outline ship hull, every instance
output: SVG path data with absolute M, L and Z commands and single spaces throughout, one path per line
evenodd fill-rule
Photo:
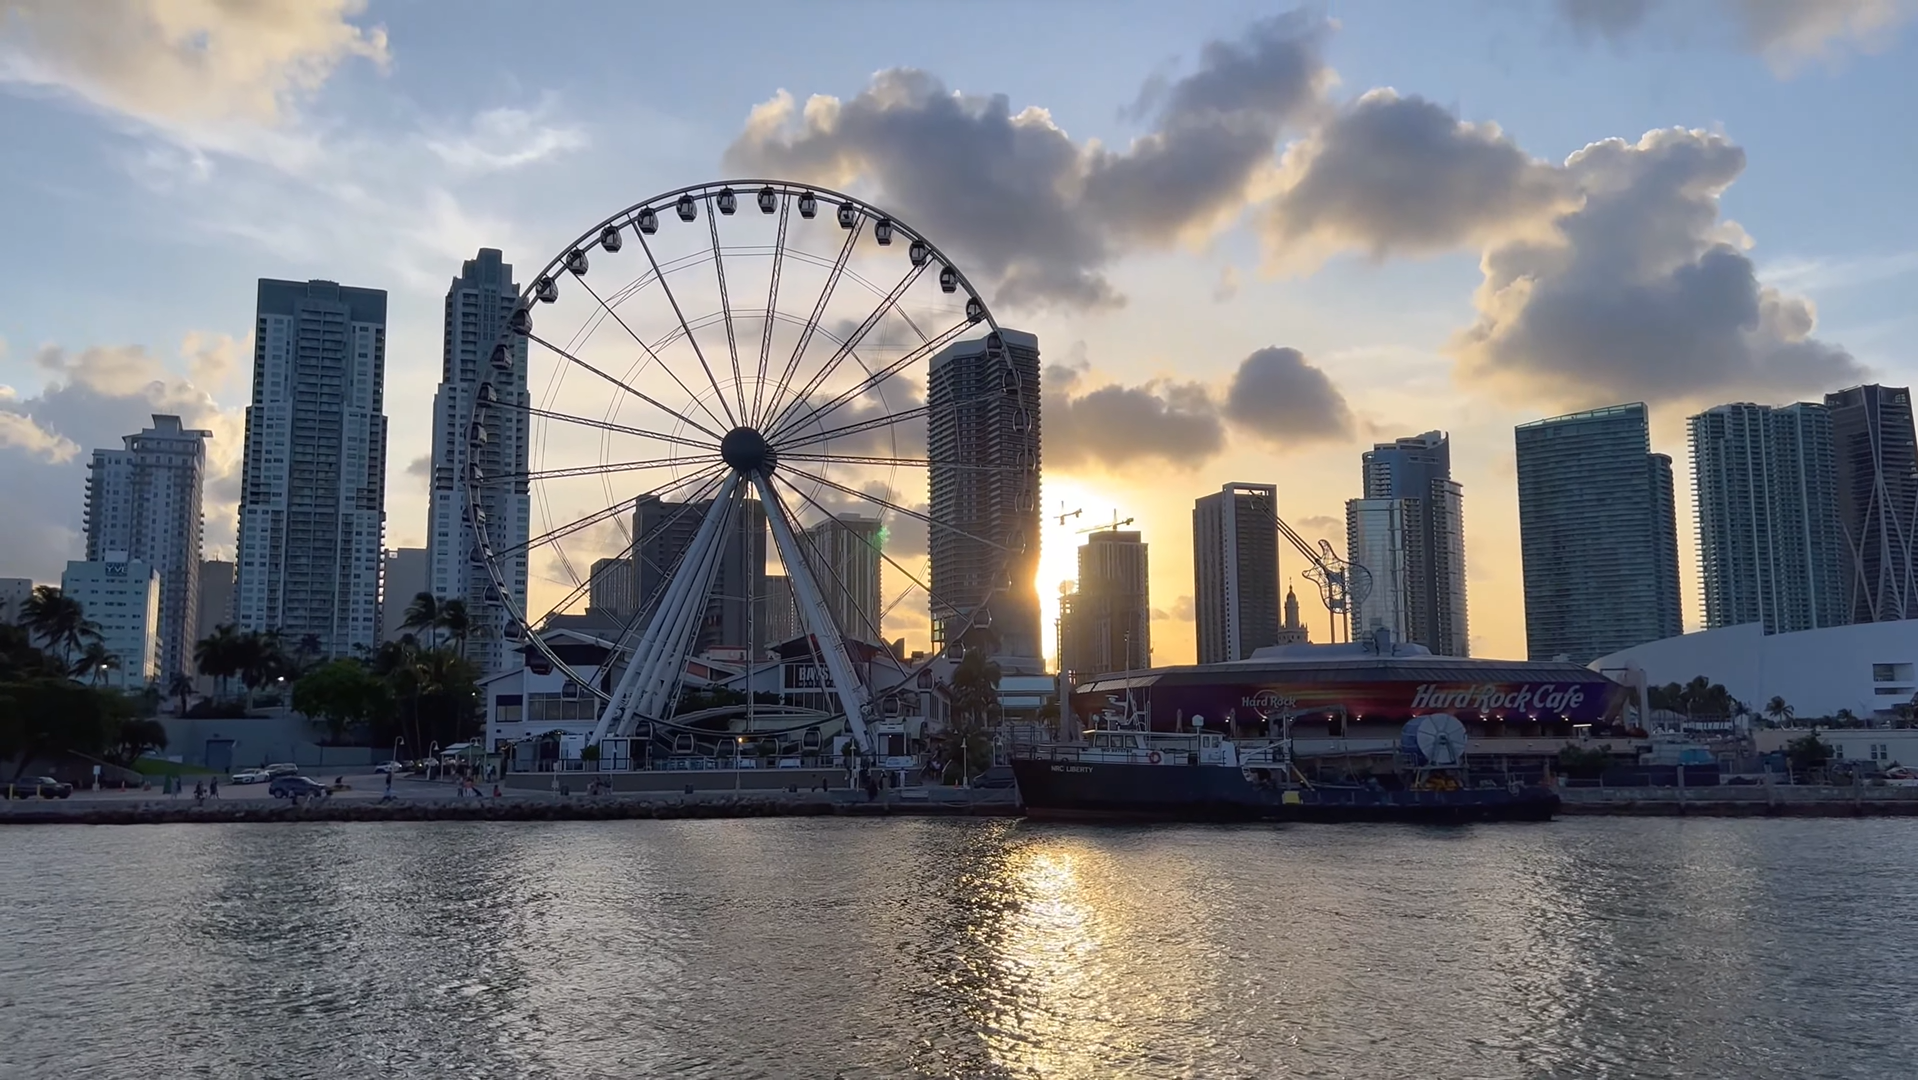
M 1286 788 L 1252 782 L 1240 768 L 1077 762 L 1040 759 L 1014 759 L 1012 765 L 1025 815 L 1046 820 L 1163 820 L 1188 821 L 1361 822 L 1436 824 L 1548 820 L 1556 813 L 1560 798 L 1548 789 L 1535 787 L 1436 791 L 1395 791 L 1353 787 Z

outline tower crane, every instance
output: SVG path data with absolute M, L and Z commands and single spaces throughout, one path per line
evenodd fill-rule
M 1135 522 L 1135 518 L 1129 517 L 1119 520 L 1117 510 L 1113 510 L 1113 521 L 1109 523 L 1103 523 L 1090 527 L 1076 530 L 1075 535 L 1081 535 L 1110 530 L 1114 531 L 1123 526 L 1130 525 Z

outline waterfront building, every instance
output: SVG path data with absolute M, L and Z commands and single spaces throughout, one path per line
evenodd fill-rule
M 1372 567 L 1355 553 L 1354 537 L 1369 550 L 1390 551 L 1396 560 L 1389 593 L 1375 572 L 1371 596 L 1355 610 L 1354 627 L 1386 626 L 1394 629 L 1395 639 L 1417 642 L 1438 655 L 1469 655 L 1462 486 L 1451 478 L 1448 435 L 1438 430 L 1377 445 L 1362 455 L 1363 499 L 1348 503 L 1348 559 Z M 1398 505 L 1389 514 L 1376 505 L 1387 500 Z M 1395 537 L 1379 534 L 1381 527 L 1399 531 Z
M 1704 630 L 1637 645 L 1597 658 L 1590 667 L 1620 679 L 1635 668 L 1650 686 L 1687 683 L 1700 675 L 1724 688 L 1762 720 L 1772 699 L 1782 699 L 1801 723 L 1847 711 L 1861 719 L 1883 723 L 1906 716 L 1918 692 L 1918 620 L 1897 620 L 1768 633 L 1761 621 Z M 1904 764 L 1918 764 L 1918 759 L 1904 759 Z
M 1804 403 L 1778 407 L 1741 403 L 1718 406 L 1689 418 L 1700 567 L 1707 628 L 1762 623 L 1769 634 L 1849 623 L 1851 611 L 1845 584 L 1846 547 L 1838 516 L 1836 471 L 1830 410 L 1822 404 Z
M 194 635 L 194 644 L 212 635 L 220 626 L 234 621 L 233 605 L 236 563 L 228 560 L 202 560 L 199 569 L 199 594 Z
M 259 280 L 251 402 L 247 409 L 234 602 L 236 621 L 243 630 L 277 630 L 289 642 L 316 637 L 323 657 L 345 657 L 378 644 L 387 434 L 383 405 L 386 292 L 318 281 Z
M 748 648 L 751 598 L 765 594 L 765 560 L 769 540 L 764 507 L 755 497 L 741 500 L 732 520 L 726 524 L 726 541 L 692 651 L 696 654 L 715 648 Z M 680 562 L 711 505 L 710 499 L 689 503 L 664 500 L 649 494 L 636 500 L 633 523 L 636 557 L 636 595 L 642 603 L 660 593 Z M 753 624 L 751 636 L 762 649 L 768 639 L 765 632 Z M 636 632 L 641 632 L 656 612 L 648 609 Z
M 1061 625 L 1061 668 L 1075 678 L 1147 667 L 1151 664 L 1148 546 L 1139 532 L 1114 529 L 1099 530 L 1088 534 L 1078 551 L 1078 575 L 1075 589 L 1062 600 Z
M 409 609 L 420 594 L 429 591 L 430 575 L 429 567 L 431 554 L 429 548 L 399 548 L 388 550 L 384 556 L 381 601 L 381 641 L 396 641 L 411 631 L 404 626 Z
M 84 681 L 136 692 L 161 679 L 162 587 L 160 569 L 143 561 L 131 559 L 125 551 L 107 551 L 97 560 L 70 560 L 61 578 L 62 593 L 79 604 L 84 617 L 98 626 L 104 648 L 117 659 L 117 665 L 103 672 L 82 675 Z
M 472 628 L 466 655 L 483 674 L 506 664 L 508 610 L 485 562 L 471 516 L 476 509 L 483 514 L 489 542 L 495 551 L 510 552 L 503 560 L 505 590 L 515 609 L 524 612 L 527 600 L 527 554 L 524 549 L 529 527 L 527 387 L 527 342 L 523 335 L 502 346 L 500 337 L 520 293 L 499 249 L 481 248 L 450 284 L 444 303 L 442 378 L 434 397 L 431 491 L 428 514 L 429 589 L 439 600 L 463 599 Z M 485 411 L 482 439 L 469 429 L 476 397 L 484 384 L 501 407 Z M 469 480 L 475 469 L 484 479 L 478 507 L 469 506 Z
M 122 449 L 95 449 L 89 467 L 86 501 L 87 561 L 104 561 L 108 552 L 123 552 L 130 558 L 154 568 L 160 574 L 160 669 L 165 675 L 193 672 L 194 634 L 198 627 L 199 581 L 203 527 L 202 497 L 209 430 L 184 428 L 180 416 L 155 414 L 150 428 L 123 437 Z
M 637 613 L 641 604 L 637 592 L 636 569 L 634 560 L 628 555 L 598 559 L 592 565 L 589 578 L 588 599 L 588 610 L 601 613 L 618 622 L 623 622 Z
M 0 622 L 17 623 L 22 611 L 22 606 L 32 595 L 34 583 L 30 578 L 0 578 Z
M 882 641 L 881 620 L 881 548 L 883 529 L 880 520 L 857 514 L 840 514 L 833 520 L 820 521 L 803 529 L 800 539 L 801 554 L 821 591 L 839 633 L 868 641 Z M 775 644 L 783 640 L 775 637 L 766 639 Z
M 1193 515 L 1195 586 L 1194 597 L 1199 663 L 1208 664 L 1248 658 L 1256 649 L 1277 643 L 1280 623 L 1279 571 L 1276 485 L 1230 482 L 1218 492 L 1196 499 Z
M 1625 648 L 1678 634 L 1682 630 L 1671 459 L 1651 451 L 1646 405 L 1633 402 L 1520 424 L 1515 431 L 1520 529 L 1528 653 L 1534 661 L 1565 657 L 1577 664 Z
M 1825 404 L 1831 411 L 1839 520 L 1847 548 L 1846 575 L 1852 623 L 1918 618 L 1918 567 L 1914 566 L 1918 537 L 1918 437 L 1915 433 L 1909 388 L 1872 385 L 1854 387 L 1826 395 Z
M 993 337 L 953 343 L 931 358 L 928 377 L 929 503 L 934 524 L 929 531 L 933 634 L 936 643 L 949 644 L 962 626 L 989 626 L 1003 672 L 1043 671 L 1041 626 L 1036 578 L 1040 547 L 1038 496 L 1040 456 L 1040 356 L 1037 336 L 1014 330 L 998 330 Z

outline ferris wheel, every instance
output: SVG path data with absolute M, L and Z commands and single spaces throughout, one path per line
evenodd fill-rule
M 671 722 L 686 690 L 689 660 L 724 653 L 743 669 L 747 713 L 776 649 L 803 651 L 856 746 L 866 753 L 881 698 L 911 683 L 940 648 L 990 623 L 993 598 L 1032 571 L 1038 537 L 1006 526 L 994 505 L 1031 506 L 1037 489 L 1036 381 L 1008 359 L 1009 342 L 965 274 L 929 238 L 864 200 L 813 185 L 755 179 L 695 184 L 635 204 L 590 227 L 534 275 L 505 321 L 468 422 L 467 494 L 476 568 L 483 567 L 505 619 L 480 630 L 532 648 L 598 707 L 594 742 Z M 610 656 L 587 671 L 539 632 L 550 618 L 596 604 L 603 594 L 618 599 Z M 984 417 L 1007 426 L 1019 452 L 983 455 L 952 432 Z M 980 413 L 980 383 L 933 373 L 958 361 L 992 373 L 993 412 Z M 927 643 L 919 663 L 871 661 L 900 637 Z M 933 549 L 949 552 L 943 579 L 934 573 Z

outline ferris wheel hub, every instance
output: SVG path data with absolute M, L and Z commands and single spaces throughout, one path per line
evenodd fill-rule
M 721 456 L 727 465 L 739 473 L 746 475 L 764 472 L 770 473 L 776 462 L 776 455 L 772 447 L 757 429 L 745 425 L 735 428 L 724 436 L 720 450 Z

